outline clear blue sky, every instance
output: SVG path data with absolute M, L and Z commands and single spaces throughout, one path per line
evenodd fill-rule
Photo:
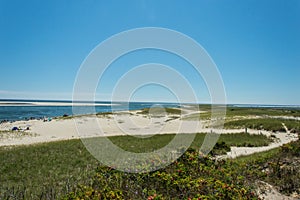
M 102 41 L 115 34 L 129 29 L 143 27 L 162 27 L 172 29 L 183 33 L 193 38 L 206 49 L 218 67 L 223 79 L 226 90 L 228 103 L 287 104 L 300 104 L 300 0 L 247 0 L 243 1 L 235 0 L 218 1 L 214 0 L 174 1 L 159 0 L 147 1 L 98 1 L 86 0 L 62 1 L 0 0 L 0 98 L 49 99 L 71 99 L 72 90 L 78 69 L 88 53 Z M 161 100 L 168 100 L 172 95 L 155 86 L 148 86 L 136 93 L 137 100 L 156 100 L 150 98 L 155 96 Z M 113 84 L 112 80 L 98 92 L 99 100 L 107 100 Z M 186 74 L 196 90 L 201 84 L 191 71 Z M 110 80 L 117 79 L 122 71 L 116 67 L 110 71 Z M 119 65 L 125 65 L 132 62 L 128 61 L 130 56 Z M 210 100 L 200 95 L 199 99 L 204 102 Z M 151 57 L 158 52 L 151 52 Z M 144 62 L 149 62 L 146 55 Z

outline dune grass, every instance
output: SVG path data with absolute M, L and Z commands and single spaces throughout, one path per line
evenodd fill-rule
M 294 120 L 275 118 L 257 118 L 253 119 L 242 119 L 225 122 L 224 127 L 227 128 L 248 128 L 260 130 L 266 130 L 275 132 L 279 131 L 282 132 L 286 132 L 285 128 L 284 128 L 283 124 L 285 124 L 289 130 L 293 130 L 296 132 L 300 131 L 300 121 L 298 120 Z
M 152 108 L 145 108 L 143 109 L 139 112 L 136 114 L 152 114 L 156 115 L 163 114 L 165 113 L 169 115 L 171 114 L 178 115 L 179 115 L 183 112 L 179 109 L 175 108 L 166 108 L 154 107 Z
M 300 121 L 298 120 L 299 121 L 293 120 L 284 120 L 284 122 L 283 122 L 290 131 L 294 133 L 300 133 Z
M 37 134 L 33 133 L 24 131 L 23 130 L 17 131 L 7 130 L 9 131 L 0 130 L 0 139 L 3 138 L 20 138 L 26 136 L 34 136 Z
M 54 199 L 73 190 L 79 184 L 89 184 L 89 177 L 93 176 L 95 169 L 99 164 L 97 160 L 88 152 L 80 140 L 75 140 L 62 141 L 25 146 L 5 147 L 0 147 L 0 158 L 1 162 L 0 167 L 0 200 L 9 195 L 21 200 L 23 196 L 26 199 L 45 199 L 55 197 Z M 112 137 L 109 139 L 122 148 L 131 151 L 141 152 L 160 148 L 168 143 L 175 136 L 170 133 L 165 135 L 156 135 L 150 138 L 145 139 L 126 136 L 118 136 Z M 231 134 L 221 135 L 219 142 L 224 142 L 229 145 L 241 146 L 247 144 L 255 146 L 264 145 L 271 141 L 267 137 L 258 135 L 249 135 L 241 133 L 242 134 Z M 199 148 L 206 134 L 197 134 L 192 146 L 194 148 Z
M 132 152 L 138 152 L 136 153 L 145 152 L 151 152 L 167 145 L 176 135 L 174 134 L 166 134 L 162 135 L 157 135 L 147 138 L 136 137 L 128 136 L 118 136 L 110 137 L 110 140 L 115 144 L 125 150 Z M 230 146 L 266 146 L 273 140 L 264 135 L 252 135 L 244 133 L 236 133 L 232 134 L 221 134 L 217 142 L 223 142 Z M 195 138 L 191 145 L 191 148 L 199 149 L 203 142 L 206 134 L 202 133 L 197 133 Z
M 92 179 L 93 181 L 91 185 L 80 186 L 75 190 L 66 195 L 64 199 L 126 199 L 141 199 L 156 200 L 179 199 L 258 199 L 252 187 L 247 181 L 244 176 L 239 175 L 240 169 L 239 164 L 229 161 L 224 161 L 216 162 L 208 157 L 201 157 L 198 152 L 193 149 L 188 149 L 181 158 L 167 167 L 152 172 L 144 173 L 130 173 L 122 172 L 106 167 L 97 167 L 96 174 Z
M 229 107 L 231 106 L 227 107 L 227 111 L 226 115 L 227 117 L 240 116 L 288 116 L 299 117 L 300 115 L 300 109 L 296 108 L 255 108 L 237 107 Z
M 224 125 L 225 128 L 248 128 L 262 130 L 275 131 L 273 132 L 280 131 L 285 132 L 285 130 L 282 124 L 283 119 L 276 119 L 265 118 L 261 119 L 247 119 L 235 120 L 227 122 Z
M 87 151 L 79 140 L 69 140 L 28 146 L 8 147 L 0 147 L 0 175 L 0 199 L 2 199 L 9 194 L 16 199 L 23 199 L 22 196 L 26 199 L 46 199 L 46 195 L 59 196 L 67 192 L 78 183 L 87 183 L 89 177 L 93 171 L 97 162 Z
M 255 108 L 239 107 L 227 106 L 226 111 L 226 118 L 230 120 L 231 118 L 236 117 L 265 117 L 270 116 L 272 117 L 277 116 L 282 117 L 286 116 L 293 117 L 300 117 L 300 109 L 298 108 Z M 183 119 L 188 120 L 201 120 L 210 119 L 211 117 L 211 106 L 207 105 L 199 105 L 199 110 L 204 112 L 199 114 L 199 113 L 192 114 L 184 117 Z
M 208 157 L 199 156 L 194 149 L 189 149 L 179 160 L 163 169 L 148 173 L 131 174 L 122 172 L 105 167 L 98 167 L 91 185 L 80 186 L 75 190 L 66 195 L 64 199 L 79 199 L 83 198 L 88 199 L 149 199 L 153 200 L 174 199 L 259 199 L 255 192 L 254 192 L 259 181 L 264 181 L 273 185 L 282 193 L 288 195 L 300 193 L 299 187 L 300 185 L 300 170 L 299 166 L 300 160 L 300 142 L 299 140 L 278 148 L 268 151 L 234 159 L 215 161 Z

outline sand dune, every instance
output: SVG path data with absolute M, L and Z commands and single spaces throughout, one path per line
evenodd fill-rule
M 121 112 L 117 114 L 105 115 L 96 116 L 96 115 L 81 116 L 68 119 L 54 119 L 51 121 L 44 122 L 42 120 L 19 121 L 11 123 L 2 123 L 0 126 L 2 137 L 0 137 L 0 146 L 22 145 L 26 145 L 44 142 L 48 142 L 62 140 L 66 140 L 76 138 L 97 137 L 121 135 L 128 135 L 141 136 L 145 137 L 151 135 L 159 134 L 182 133 L 209 133 L 213 130 L 209 128 L 205 128 L 209 121 L 194 121 L 182 120 L 176 116 L 172 115 L 156 117 L 149 117 L 148 115 L 138 114 L 138 111 L 132 111 L 128 112 Z M 271 149 L 292 141 L 297 140 L 297 135 L 288 132 L 286 133 L 276 133 L 275 135 L 278 139 L 276 142 L 272 143 L 268 146 L 260 147 L 232 147 L 230 152 L 220 158 L 233 158 L 242 155 L 246 155 Z M 219 130 L 215 130 L 218 134 L 237 133 L 244 132 L 244 129 L 223 129 Z M 249 134 L 263 134 L 269 136 L 275 134 L 267 131 L 261 131 L 248 129 Z M 21 137 L 18 131 L 14 132 L 9 131 L 14 127 L 19 127 L 22 129 L 29 127 L 30 130 L 22 131 Z M 7 130 L 9 132 L 4 134 Z

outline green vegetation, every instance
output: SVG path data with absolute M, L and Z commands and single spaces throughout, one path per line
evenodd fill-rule
M 112 112 L 100 112 L 95 115 L 99 116 L 97 115 L 103 116 L 112 115 L 114 113 Z
M 163 135 L 155 135 L 151 137 L 147 138 L 127 136 L 115 136 L 109 138 L 113 143 L 125 150 L 132 152 L 138 152 L 136 153 L 145 152 L 151 152 L 167 145 L 175 136 L 175 134 L 165 134 Z M 264 135 L 252 135 L 244 133 L 236 133 L 234 134 L 221 134 L 218 141 L 221 143 L 223 142 L 230 146 L 267 146 L 272 140 Z M 201 146 L 204 140 L 206 134 L 202 133 L 197 133 L 191 147 L 197 149 Z
M 244 176 L 240 176 L 238 173 L 241 169 L 238 164 L 230 161 L 224 161 L 216 162 L 208 157 L 201 157 L 198 152 L 193 149 L 189 149 L 182 157 L 172 164 L 165 168 L 153 172 L 133 174 L 122 172 L 106 167 L 98 167 L 90 185 L 80 186 L 75 190 L 64 197 L 64 199 L 149 199 L 153 200 L 172 199 L 258 199 L 251 186 L 247 181 Z
M 224 127 L 227 128 L 248 128 L 260 130 L 266 130 L 275 132 L 279 131 L 284 132 L 286 131 L 283 125 L 283 123 L 286 125 L 289 130 L 294 130 L 295 132 L 299 132 L 300 128 L 300 121 L 298 120 L 291 120 L 276 118 L 257 118 L 253 119 L 242 119 L 225 122 Z
M 230 146 L 234 146 L 241 147 L 243 146 L 248 147 L 253 147 L 266 146 L 270 144 L 273 141 L 272 138 L 268 138 L 267 136 L 263 135 L 251 135 L 248 133 L 237 133 L 233 134 L 222 134 L 219 139 L 219 142 L 224 142 Z
M 285 120 L 284 123 L 289 130 L 294 133 L 300 133 L 300 121 L 298 120 L 299 121 L 295 120 Z
M 224 126 L 226 128 L 248 128 L 262 130 L 275 131 L 273 132 L 280 131 L 285 132 L 285 130 L 282 124 L 282 120 L 280 119 L 276 119 L 264 118 L 262 119 L 245 119 L 230 121 L 225 123 Z
M 275 157 L 269 159 L 267 165 L 265 165 L 265 171 L 268 175 L 265 180 L 278 188 L 280 192 L 288 195 L 294 192 L 300 193 L 300 142 L 299 141 L 284 145 L 280 150 L 280 153 Z
M 123 114 L 133 115 L 132 113 L 128 112 L 100 112 L 95 114 L 88 114 L 76 115 L 72 115 L 56 117 L 53 119 L 62 120 L 71 119 L 83 117 L 95 117 L 95 116 L 99 117 L 112 118 L 112 115 L 125 115 Z
M 179 115 L 181 114 L 181 110 L 176 108 L 166 108 L 155 107 L 151 108 L 145 108 L 143 109 L 139 112 L 136 114 L 151 114 L 158 115 L 166 113 L 166 114 L 171 115 L 169 114 Z
M 148 173 L 133 174 L 117 171 L 107 167 L 98 167 L 90 185 L 79 186 L 72 192 L 66 195 L 63 199 L 152 199 L 161 200 L 170 198 L 177 199 L 259 199 L 253 191 L 257 186 L 258 181 L 264 181 L 273 185 L 282 193 L 289 195 L 293 193 L 300 193 L 300 141 L 298 140 L 282 147 L 265 152 L 239 158 L 232 160 L 225 160 L 215 161 L 209 157 L 201 157 L 195 149 L 190 149 L 179 159 L 174 163 L 163 169 Z
M 208 112 L 198 113 L 194 113 L 187 115 L 183 116 L 182 119 L 185 120 L 195 120 L 193 121 L 200 120 L 209 120 L 211 117 L 211 112 L 207 111 Z
M 1 162 L 0 169 L 0 199 L 4 199 L 9 195 L 21 200 L 23 196 L 26 199 L 52 199 L 49 197 L 57 198 L 62 195 L 78 189 L 76 185 L 80 184 L 89 185 L 91 181 L 90 178 L 96 173 L 94 169 L 96 168 L 97 162 L 89 153 L 83 145 L 80 140 L 71 140 L 67 141 L 61 141 L 27 146 L 5 147 L 0 147 L 0 158 Z M 111 141 L 123 148 L 130 151 L 143 152 L 160 148 L 169 142 L 175 136 L 170 133 L 165 135 L 158 135 L 148 138 L 139 138 L 126 136 L 120 136 L 110 137 Z M 242 133 L 240 134 L 229 134 L 221 135 L 218 143 L 212 153 L 213 154 L 225 153 L 231 145 L 239 146 L 248 145 L 258 146 L 267 144 L 271 141 L 267 137 L 259 135 L 250 135 Z M 205 134 L 197 134 L 192 146 L 194 148 L 199 148 L 203 141 Z
M 300 109 L 284 108 L 249 108 L 231 107 L 227 107 L 226 116 L 226 120 L 224 126 L 226 128 L 248 128 L 260 130 L 266 130 L 276 132 L 280 131 L 281 132 L 286 132 L 285 128 L 283 125 L 284 123 L 290 132 L 296 133 L 300 133 L 300 120 L 294 119 L 289 119 L 284 117 L 300 117 Z M 210 108 L 206 106 L 204 109 L 205 113 L 194 113 L 183 117 L 184 120 L 209 120 L 211 117 L 211 111 L 207 109 Z
M 6 138 L 10 137 L 13 138 L 17 138 L 25 136 L 35 136 L 36 134 L 28 132 L 21 130 L 15 131 L 7 130 L 9 131 L 0 130 L 0 138 Z
M 243 157 L 237 158 L 235 162 L 243 163 L 248 166 L 247 173 L 249 179 L 258 179 L 267 182 L 272 185 L 276 187 L 279 192 L 288 195 L 295 193 L 300 194 L 300 140 L 281 146 L 282 147 L 265 152 L 255 154 Z
M 228 106 L 226 109 L 226 118 L 230 120 L 230 118 L 237 117 L 245 117 L 249 116 L 256 117 L 265 117 L 270 116 L 274 117 L 275 116 L 282 117 L 286 116 L 295 117 L 300 117 L 300 109 L 298 108 L 256 108 L 236 107 Z M 210 119 L 211 117 L 211 106 L 207 105 L 199 105 L 199 110 L 205 112 L 198 114 L 200 113 L 195 113 L 184 117 L 185 120 L 199 120 Z
M 259 199 L 253 191 L 258 180 L 264 181 L 273 185 L 282 193 L 289 195 L 293 193 L 300 193 L 300 141 L 293 142 L 273 150 L 228 160 L 215 160 L 213 156 L 223 154 L 230 150 L 230 146 L 266 146 L 273 140 L 263 135 L 252 135 L 244 133 L 220 135 L 218 142 L 208 156 L 202 157 L 198 151 L 205 137 L 204 133 L 198 133 L 187 152 L 175 162 L 165 168 L 153 172 L 133 174 L 117 171 L 111 168 L 100 165 L 89 153 L 80 140 L 61 141 L 27 146 L 5 147 L 0 147 L 0 199 L 150 199 L 198 199 Z M 300 117 L 300 109 L 264 108 L 247 108 L 227 107 L 227 120 L 225 124 L 225 128 L 248 128 L 272 131 L 285 131 L 283 124 L 292 132 L 300 134 L 300 121 L 275 117 L 291 116 Z M 112 142 L 125 150 L 132 152 L 151 152 L 165 146 L 174 138 L 176 134 L 167 134 L 148 137 L 115 136 L 109 138 Z M 176 119 L 174 115 L 181 115 L 181 110 L 174 108 L 143 109 L 139 114 L 150 114 L 159 115 L 165 113 Z M 210 119 L 211 105 L 198 105 L 201 111 L 206 111 L 205 113 L 188 115 L 184 118 L 188 120 Z M 98 113 L 97 116 L 109 117 L 112 113 Z M 0 131 L 0 137 L 6 133 Z
M 95 115 L 99 116 L 103 116 L 106 117 L 112 115 L 132 115 L 134 114 L 130 112 L 126 112 L 122 111 L 124 112 L 100 112 Z
M 237 107 L 229 107 L 231 106 L 227 107 L 226 115 L 227 117 L 242 116 L 289 116 L 300 117 L 300 109 L 292 108 L 255 108 Z
M 5 147 L 0 147 L 0 158 L 1 162 L 0 169 L 0 199 L 6 199 L 9 195 L 11 199 L 53 199 L 49 196 L 57 197 L 68 192 L 79 183 L 85 184 L 89 182 L 89 177 L 94 173 L 94 169 L 98 162 L 93 158 L 82 144 L 80 140 L 70 140 L 27 146 Z

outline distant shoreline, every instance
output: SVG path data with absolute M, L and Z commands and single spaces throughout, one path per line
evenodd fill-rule
M 200 109 L 208 110 L 212 109 L 210 104 L 175 103 L 161 102 L 113 102 L 105 101 L 85 102 L 83 101 L 79 102 L 65 101 L 57 100 L 59 101 L 49 100 L 51 101 L 43 100 L 15 100 L 7 99 L 1 100 L 0 98 L 0 121 L 16 121 L 32 119 L 41 119 L 45 117 L 50 117 L 52 118 L 67 115 L 71 116 L 74 115 L 88 114 L 118 111 L 131 110 L 142 110 L 140 109 L 155 107 L 155 106 L 167 108 L 173 108 L 192 109 L 200 106 Z M 300 106 L 290 105 L 291 106 L 275 105 L 269 105 L 247 104 L 229 104 L 227 105 L 215 105 L 216 107 L 220 106 L 227 107 L 227 110 L 234 110 L 240 108 L 275 109 L 279 109 L 300 110 Z
M 191 116 L 202 113 L 198 110 L 174 108 L 166 115 L 162 115 L 152 116 L 147 113 L 142 112 L 142 110 L 122 111 L 115 113 L 108 113 L 97 115 L 86 115 L 68 118 L 57 118 L 41 120 L 16 121 L 12 123 L 8 122 L 2 123 L 0 127 L 0 131 L 2 135 L 0 138 L 0 147 L 5 146 L 28 145 L 40 143 L 74 139 L 105 137 L 116 136 L 124 136 L 147 137 L 159 134 L 179 134 L 212 133 L 212 129 L 217 134 L 230 134 L 245 133 L 245 129 L 240 127 L 234 128 L 224 128 L 216 129 L 209 126 L 211 119 L 201 120 L 197 118 L 189 120 L 182 118 L 182 113 L 178 113 L 178 109 L 186 116 Z M 230 151 L 218 158 L 234 158 L 239 156 L 246 155 L 269 150 L 298 139 L 298 134 L 292 132 L 282 123 L 286 131 L 278 131 L 275 133 L 270 130 L 247 129 L 246 132 L 250 134 L 262 134 L 268 137 L 272 136 L 277 139 L 267 146 L 255 147 L 232 147 Z M 14 130 L 15 126 L 18 130 Z M 240 120 L 244 119 L 242 116 Z M 232 118 L 230 120 L 237 120 Z
M 8 101 L 6 102 L 0 101 L 0 106 L 106 106 L 117 105 L 119 104 L 114 104 L 96 103 L 82 103 L 64 102 L 44 102 L 46 101 L 40 102 L 18 102 Z
M 138 101 L 127 102 L 123 101 L 86 101 L 74 102 L 71 100 L 47 100 L 21 99 L 0 99 L 0 106 L 74 106 L 72 105 L 79 106 L 104 106 L 117 105 L 127 103 L 143 103 L 164 104 L 169 105 L 167 104 L 190 105 L 211 105 L 213 104 L 205 103 L 193 103 L 185 102 L 181 103 L 179 102 L 161 102 L 157 101 L 157 102 L 146 101 L 142 102 Z M 249 104 L 233 103 L 229 103 L 231 104 L 226 104 L 227 107 L 239 107 L 252 108 L 250 107 L 257 108 L 300 108 L 300 105 L 292 105 L 270 104 Z

